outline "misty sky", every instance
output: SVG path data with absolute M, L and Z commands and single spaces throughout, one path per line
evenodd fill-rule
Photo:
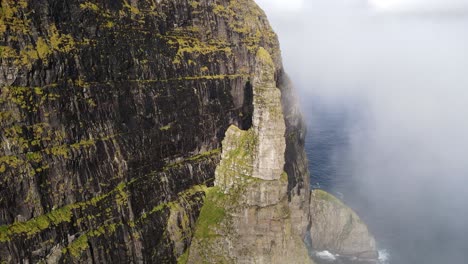
M 415 255 L 411 258 L 407 256 L 393 264 L 420 263 L 466 263 L 468 256 L 468 166 L 468 0 L 256 0 L 266 11 L 280 39 L 285 67 L 300 93 L 305 114 L 310 117 L 313 113 L 307 112 L 308 104 L 318 98 L 327 104 L 359 113 L 359 119 L 348 128 L 349 147 L 340 153 L 342 170 L 346 170 L 358 187 L 359 194 L 366 202 L 369 217 L 385 218 L 385 226 L 373 225 L 375 233 L 392 232 L 405 237 L 402 245 Z M 434 253 L 439 244 L 442 252 Z

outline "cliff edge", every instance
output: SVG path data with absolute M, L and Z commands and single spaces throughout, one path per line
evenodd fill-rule
M 174 263 L 181 262 L 290 263 L 291 258 L 300 263 L 311 263 L 304 240 L 311 227 L 309 177 L 304 149 L 305 127 L 295 101 L 291 85 L 283 69 L 278 41 L 263 12 L 252 0 L 33 0 L 0 0 L 0 263 Z
M 215 186 L 211 190 L 203 207 L 195 229 L 195 238 L 188 252 L 188 263 L 313 263 L 303 242 L 303 230 L 295 228 L 303 223 L 292 216 L 288 196 L 288 174 L 284 171 L 285 139 L 285 123 L 281 105 L 281 93 L 274 80 L 274 64 L 269 53 L 261 47 L 256 55 L 256 68 L 253 84 L 253 126 L 248 130 L 241 130 L 233 125 L 229 128 L 223 141 L 221 161 L 216 170 Z M 303 219 L 307 219 L 307 210 L 302 210 Z
M 307 165 L 303 151 L 303 124 L 292 101 L 292 92 L 282 68 L 278 41 L 263 12 L 252 0 L 227 1 L 159 0 L 82 1 L 74 0 L 2 0 L 0 22 L 0 216 L 0 261 L 8 263 L 44 262 L 51 263 L 92 262 L 105 263 L 175 263 L 191 243 L 200 210 L 215 181 L 215 170 L 221 158 L 221 143 L 231 125 L 247 131 L 254 125 L 254 98 L 252 84 L 255 79 L 258 52 L 261 46 L 271 57 L 273 78 L 268 80 L 281 90 L 282 109 L 275 110 L 284 113 L 285 140 L 275 152 L 261 146 L 263 156 L 273 157 L 288 175 L 287 196 L 299 206 L 306 208 L 308 182 Z M 255 166 L 257 176 L 278 178 L 280 169 L 271 167 L 263 158 Z M 285 148 L 287 156 L 277 155 Z

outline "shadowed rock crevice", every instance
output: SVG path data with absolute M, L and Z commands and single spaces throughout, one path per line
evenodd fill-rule
M 243 130 L 247 130 L 251 128 L 252 127 L 253 109 L 253 89 L 252 85 L 249 80 L 246 84 L 244 90 L 244 100 L 242 108 L 242 120 L 240 128 Z

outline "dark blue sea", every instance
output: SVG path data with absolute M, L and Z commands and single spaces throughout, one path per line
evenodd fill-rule
M 308 128 L 306 142 L 306 151 L 309 161 L 309 169 L 311 173 L 311 187 L 315 189 L 317 188 L 326 190 L 342 200 L 356 211 L 369 225 L 372 232 L 377 235 L 379 242 L 379 253 L 381 256 L 382 264 L 389 264 L 387 263 L 399 264 L 399 262 L 390 262 L 390 258 L 391 244 L 386 240 L 392 240 L 392 234 L 381 234 L 379 226 L 385 225 L 385 220 L 375 216 L 374 212 L 368 208 L 365 193 L 361 193 L 357 184 L 353 179 L 353 173 L 350 169 L 350 165 L 348 160 L 352 146 L 350 137 L 355 133 L 360 133 L 356 128 L 361 119 L 363 114 L 360 108 L 352 105 L 347 105 L 325 102 L 316 99 L 312 102 L 303 102 L 303 105 L 307 105 L 303 111 L 307 122 Z M 396 256 L 392 256 L 394 260 Z
M 439 215 L 431 211 L 431 205 L 421 205 L 421 207 L 409 207 L 399 200 L 405 198 L 398 197 L 398 186 L 380 186 L 385 190 L 396 190 L 387 192 L 395 196 L 379 201 L 368 195 L 361 187 L 356 179 L 360 175 L 353 175 L 353 163 L 349 158 L 353 155 L 352 150 L 360 147 L 352 145 L 351 137 L 356 133 L 365 133 L 369 128 L 359 125 L 365 114 L 365 110 L 354 106 L 323 102 L 315 98 L 312 102 L 302 102 L 304 114 L 308 124 L 308 132 L 306 142 L 306 150 L 309 161 L 312 188 L 320 188 L 328 191 L 341 199 L 359 214 L 376 238 L 380 253 L 388 259 L 381 263 L 392 264 L 468 264 L 468 223 L 460 219 L 460 227 L 451 227 L 445 219 L 453 217 L 467 217 L 457 211 L 449 212 L 445 215 Z M 353 157 L 354 161 L 360 157 Z

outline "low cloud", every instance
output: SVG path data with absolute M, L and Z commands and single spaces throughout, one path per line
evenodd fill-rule
M 302 9 L 293 15 L 278 15 L 272 12 L 268 14 L 280 38 L 285 66 L 300 92 L 306 116 L 313 116 L 308 105 L 319 101 L 330 108 L 349 109 L 347 115 L 353 117 L 346 131 L 349 142 L 333 155 L 338 158 L 337 168 L 354 186 L 346 198 L 364 215 L 381 241 L 398 252 L 394 264 L 419 263 L 464 263 L 468 257 L 468 241 L 466 224 L 468 220 L 468 161 L 468 76 L 466 72 L 468 68 L 468 18 L 458 14 L 467 7 L 466 1 L 446 0 L 404 0 L 396 10 L 406 10 L 414 15 L 407 16 L 393 15 L 375 11 L 367 1 L 351 0 L 311 0 L 304 3 Z
M 462 14 L 468 12 L 468 0 L 368 0 L 369 5 L 380 12 L 418 14 L 432 14 L 436 13 L 448 15 L 449 14 Z
M 301 9 L 304 3 L 304 0 L 256 0 L 257 3 L 266 11 L 270 13 L 274 12 L 275 13 L 279 14 L 282 12 L 292 12 L 297 11 Z

